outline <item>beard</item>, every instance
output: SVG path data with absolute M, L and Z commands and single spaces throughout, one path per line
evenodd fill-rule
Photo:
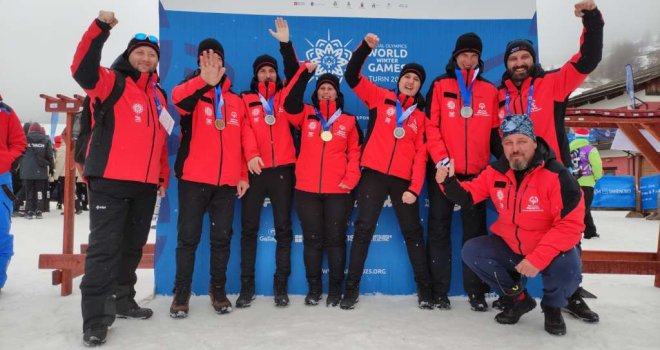
M 509 161 L 510 168 L 517 171 L 526 170 L 528 166 L 528 162 L 526 160 L 522 159 L 515 159 Z
M 521 65 L 523 66 L 517 66 L 512 68 L 509 72 L 511 79 L 516 86 L 520 86 L 524 80 L 528 78 L 532 73 L 532 68 L 534 67 L 530 67 L 526 65 Z M 520 72 L 515 71 L 520 68 L 525 68 L 524 71 Z

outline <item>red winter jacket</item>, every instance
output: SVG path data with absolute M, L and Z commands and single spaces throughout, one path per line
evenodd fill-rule
M 537 138 L 538 148 L 529 168 L 519 184 L 505 157 L 493 163 L 471 181 L 461 183 L 453 177 L 449 178 L 443 186 L 448 198 L 461 206 L 467 206 L 491 198 L 499 214 L 496 221 L 490 228 L 493 233 L 501 237 L 515 253 L 522 255 L 539 270 L 545 269 L 557 255 L 574 247 L 580 241 L 584 226 L 584 203 L 579 186 L 573 176 L 555 159 L 555 155 L 541 138 Z
M 251 85 L 251 91 L 243 92 L 241 96 L 245 105 L 248 123 L 254 134 L 257 142 L 258 152 L 264 163 L 263 168 L 269 168 L 294 165 L 296 161 L 296 154 L 291 129 L 286 115 L 282 115 L 284 111 L 283 106 L 288 88 L 283 88 L 278 76 L 277 83 L 266 84 L 258 82 L 254 76 Z M 283 59 L 286 80 L 290 80 L 298 69 L 298 61 L 292 43 L 280 43 L 280 49 Z M 258 92 L 267 100 L 274 96 L 273 108 L 276 119 L 276 123 L 272 126 L 265 123 L 266 112 L 259 97 Z
M 512 114 L 526 114 L 528 107 L 528 99 L 530 88 L 534 84 L 532 108 L 530 117 L 533 122 L 535 134 L 545 139 L 563 164 L 569 166 L 571 163 L 569 145 L 564 126 L 564 119 L 567 100 L 572 91 L 578 87 L 597 66 L 602 56 L 603 30 L 604 21 L 598 8 L 591 11 L 586 11 L 582 19 L 584 27 L 580 40 L 580 51 L 558 70 L 546 72 L 538 65 L 534 67 L 534 72 L 518 88 L 511 80 L 509 76 L 505 71 L 499 91 L 500 109 L 500 117 L 504 117 L 507 113 L 506 106 L 506 91 L 509 91 L 510 97 L 509 108 Z
M 156 73 L 140 73 L 131 66 L 125 52 L 114 62 L 111 69 L 100 66 L 101 50 L 110 33 L 110 26 L 96 19 L 84 34 L 77 48 L 71 70 L 74 78 L 90 97 L 92 101 L 106 99 L 114 86 L 117 72 L 125 76 L 125 89 L 113 109 L 106 114 L 102 127 L 97 127 L 92 117 L 92 131 L 85 161 L 84 176 L 151 183 L 166 187 L 169 180 L 169 172 L 166 129 L 160 123 L 155 101 L 156 97 L 164 109 L 167 105 L 167 101 L 163 93 L 157 85 L 158 77 Z
M 400 100 L 403 111 L 422 99 L 417 97 L 413 98 L 401 94 L 397 95 L 394 91 L 379 87 L 359 72 L 371 49 L 363 40 L 361 44 L 356 50 L 349 61 L 345 74 L 346 81 L 356 94 L 367 106 L 369 110 L 369 121 L 361 161 L 361 166 L 389 175 L 411 181 L 408 190 L 418 196 L 422 188 L 425 174 L 426 150 L 424 139 L 425 115 L 420 104 L 403 124 L 405 135 L 402 139 L 396 139 L 393 134 L 396 124 L 396 99 Z
M 19 120 L 16 114 L 12 108 L 2 102 L 2 98 L 0 95 L 0 174 L 3 174 L 11 170 L 12 164 L 15 160 L 21 156 L 27 147 L 26 138 Z
M 263 91 L 264 96 L 267 100 L 274 96 L 274 101 L 273 105 L 276 119 L 276 123 L 272 126 L 267 124 L 264 119 L 266 114 L 258 94 L 254 93 L 243 93 L 242 97 L 246 110 L 248 124 L 254 134 L 257 141 L 258 153 L 261 157 L 264 163 L 263 168 L 271 168 L 275 167 L 295 164 L 296 160 L 294 143 L 290 127 L 286 113 L 284 113 L 283 105 L 285 96 L 285 90 L 281 89 L 278 91 Z
M 490 149 L 495 148 L 499 150 L 499 137 L 491 137 L 498 135 L 500 120 L 498 114 L 498 101 L 497 88 L 481 77 L 482 68 L 474 81 L 472 89 L 472 101 L 473 115 L 467 119 L 460 115 L 460 110 L 463 105 L 463 101 L 455 74 L 456 62 L 452 57 L 447 67 L 447 74 L 439 77 L 434 80 L 427 95 L 427 121 L 425 129 L 427 150 L 434 164 L 439 162 L 448 157 L 455 160 L 455 170 L 457 174 L 468 175 L 475 175 L 485 168 L 489 161 L 491 152 L 500 157 L 501 152 Z M 469 84 L 474 76 L 474 70 L 462 70 L 463 81 Z
M 305 65 L 301 65 L 299 71 L 290 83 L 291 90 L 284 104 L 287 113 L 291 113 L 290 118 L 291 124 L 301 130 L 301 143 L 300 152 L 296 164 L 296 189 L 303 191 L 317 193 L 349 193 L 357 184 L 360 178 L 360 170 L 359 166 L 360 158 L 359 130 L 354 116 L 343 112 L 328 129 L 334 135 L 330 141 L 324 142 L 321 138 L 322 124 L 316 113 L 317 109 L 327 122 L 337 110 L 337 101 L 319 101 L 320 106 L 304 105 L 302 101 L 306 85 L 312 75 L 307 70 Z M 340 182 L 350 188 L 344 189 L 339 187 Z
M 215 126 L 216 115 L 215 108 L 215 88 L 209 85 L 202 79 L 198 69 L 186 80 L 174 88 L 172 92 L 172 99 L 174 104 L 181 116 L 181 135 L 182 139 L 175 164 L 176 176 L 180 179 L 219 186 L 223 185 L 236 186 L 240 180 L 248 181 L 246 161 L 258 155 L 256 144 L 252 130 L 246 125 L 244 104 L 240 97 L 230 91 L 231 83 L 226 75 L 220 83 L 224 104 L 221 108 L 226 127 L 222 130 L 218 130 Z

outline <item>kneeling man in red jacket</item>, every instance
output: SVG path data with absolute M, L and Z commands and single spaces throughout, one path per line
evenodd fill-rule
M 561 311 L 581 281 L 581 270 L 579 254 L 576 247 L 583 229 L 584 202 L 577 182 L 557 159 L 555 154 L 543 139 L 535 136 L 532 121 L 525 115 L 509 115 L 502 122 L 501 127 L 504 156 L 491 164 L 472 181 L 460 182 L 454 178 L 453 162 L 437 174 L 436 179 L 441 184 L 448 198 L 462 206 L 469 206 L 491 198 L 500 216 L 490 228 L 494 235 L 480 236 L 465 243 L 462 252 L 463 260 L 479 277 L 506 300 L 504 310 L 495 317 L 496 321 L 503 324 L 516 324 L 521 316 L 536 307 L 536 302 L 527 292 L 515 277 L 519 274 L 530 278 L 542 274 L 544 288 L 541 306 L 545 315 L 545 331 L 555 335 L 565 335 L 566 328 Z

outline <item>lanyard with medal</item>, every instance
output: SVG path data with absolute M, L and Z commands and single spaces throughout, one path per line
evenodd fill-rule
M 402 106 L 399 100 L 400 99 L 396 99 L 396 115 L 397 117 L 396 122 L 396 126 L 393 133 L 396 139 L 402 139 L 405 135 L 405 130 L 402 126 L 404 121 L 408 119 L 413 112 L 417 106 L 417 104 L 413 105 L 404 111 L 402 113 Z
M 527 107 L 527 111 L 526 115 L 531 118 L 532 107 L 533 101 L 533 97 L 534 85 L 533 83 L 530 87 L 528 97 Z M 508 115 L 512 115 L 511 112 L 509 105 L 510 103 L 510 94 L 508 89 L 506 89 L 505 102 L 505 106 L 507 114 Z
M 463 105 L 460 110 L 460 115 L 464 118 L 470 118 L 473 114 L 473 110 L 471 106 L 472 94 L 472 90 L 477 76 L 479 72 L 478 66 L 474 71 L 472 79 L 469 85 L 470 86 L 466 86 L 462 74 L 461 69 L 456 68 L 456 75 L 461 97 L 463 101 Z
M 163 108 L 158 97 L 158 93 L 157 84 L 153 81 L 152 86 L 154 93 L 154 97 L 158 115 L 158 119 L 161 124 L 165 129 L 169 136 L 171 135 L 174 125 L 174 120 L 169 113 L 166 108 Z
M 266 115 L 264 119 L 266 124 L 270 126 L 274 125 L 276 123 L 276 119 L 274 115 L 274 106 L 273 108 L 274 100 L 274 96 L 273 96 L 268 100 L 267 100 L 260 94 L 258 94 L 259 97 L 262 105 L 266 113 Z
M 223 119 L 222 110 L 221 111 L 223 104 L 224 106 L 224 100 L 222 95 L 220 86 L 216 86 L 215 89 L 215 109 L 216 119 L 214 124 L 215 124 L 216 129 L 221 130 L 225 129 L 225 120 Z
M 322 125 L 323 130 L 321 133 L 321 138 L 324 142 L 328 142 L 332 140 L 333 136 L 331 131 L 329 130 L 332 124 L 338 119 L 342 112 L 340 108 L 337 109 L 327 122 L 325 120 L 319 111 L 315 107 L 315 112 L 320 121 Z

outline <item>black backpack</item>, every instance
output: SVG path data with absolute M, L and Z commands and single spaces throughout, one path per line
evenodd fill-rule
M 92 113 L 91 104 L 92 102 L 90 97 L 86 96 L 82 103 L 83 107 L 82 111 L 77 114 L 74 120 L 72 131 L 72 138 L 75 142 L 74 159 L 76 163 L 84 164 L 87 153 L 88 146 L 95 128 L 102 128 L 104 123 L 104 119 L 107 112 L 112 109 L 123 93 L 125 86 L 125 76 L 115 71 L 115 82 L 112 91 L 103 102 L 97 97 L 94 102 L 94 129 L 91 124 Z

